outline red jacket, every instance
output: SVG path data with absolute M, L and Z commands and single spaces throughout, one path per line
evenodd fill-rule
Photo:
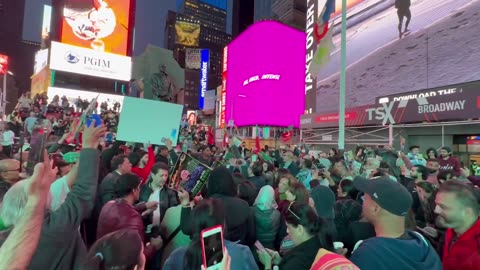
M 480 269 L 480 219 L 478 219 L 474 225 L 457 239 L 456 242 L 452 243 L 455 233 L 452 229 L 448 229 L 445 236 L 445 241 L 443 249 L 443 270 L 455 270 L 459 269 L 466 270 L 476 270 Z
M 123 199 L 116 199 L 118 200 L 113 200 L 104 205 L 99 216 L 97 230 L 97 239 L 99 239 L 107 234 L 123 229 L 129 229 L 137 231 L 146 245 L 145 230 L 140 212 L 146 210 L 144 203 L 133 206 Z M 156 250 L 152 245 L 149 245 L 144 248 L 144 253 L 147 259 L 154 257 Z
M 140 168 L 137 166 L 132 168 L 132 172 L 138 175 L 142 180 L 141 184 L 144 184 L 147 180 L 151 172 L 151 170 L 155 162 L 155 154 L 153 148 L 154 147 L 149 147 L 148 150 L 148 161 L 144 168 Z

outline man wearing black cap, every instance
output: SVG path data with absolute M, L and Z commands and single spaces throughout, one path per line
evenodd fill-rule
M 363 241 L 353 253 L 350 260 L 363 270 L 376 269 L 403 270 L 407 269 L 426 270 L 442 269 L 441 262 L 436 252 L 424 237 L 415 232 L 405 230 L 405 218 L 409 213 L 412 203 L 412 198 L 407 189 L 400 184 L 384 177 L 370 180 L 357 176 L 354 180 L 354 185 L 359 191 L 364 192 L 363 213 L 363 217 L 366 219 L 375 227 L 376 237 Z

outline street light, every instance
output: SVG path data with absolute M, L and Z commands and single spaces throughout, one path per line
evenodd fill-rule
M 234 105 L 237 97 L 243 98 L 247 98 L 247 96 L 242 94 L 236 94 L 238 95 L 234 95 L 232 100 L 230 116 L 229 124 L 230 126 L 230 132 L 233 137 L 234 121 L 233 115 L 234 109 Z

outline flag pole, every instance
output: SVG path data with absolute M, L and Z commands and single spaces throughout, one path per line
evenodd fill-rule
M 342 0 L 342 12 L 341 35 L 341 63 L 340 80 L 339 103 L 339 127 L 338 146 L 339 150 L 345 150 L 345 103 L 346 81 L 346 46 L 347 18 L 346 13 L 347 15 L 347 0 Z

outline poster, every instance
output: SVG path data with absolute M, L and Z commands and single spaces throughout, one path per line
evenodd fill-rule
M 203 164 L 191 156 L 185 153 L 181 153 L 177 162 L 170 176 L 170 180 L 168 184 L 168 188 L 178 191 L 180 187 L 182 187 L 193 196 L 195 196 L 200 192 L 202 188 L 206 183 L 209 177 L 212 170 L 211 168 Z
M 176 35 L 175 40 L 176 44 L 179 44 L 187 46 L 194 46 L 198 47 L 199 45 L 200 33 L 200 24 L 191 23 L 187 22 L 179 21 L 175 24 Z
M 180 125 L 182 116 L 183 106 L 175 104 L 164 102 L 129 97 L 125 97 L 123 101 L 122 112 L 119 121 L 117 139 L 123 141 L 139 143 L 147 143 L 159 145 L 164 145 L 164 138 L 168 138 L 173 142 L 173 146 L 177 146 Z
M 186 51 L 185 60 L 185 64 L 187 69 L 200 69 L 200 55 L 201 49 L 197 49 L 187 48 Z

